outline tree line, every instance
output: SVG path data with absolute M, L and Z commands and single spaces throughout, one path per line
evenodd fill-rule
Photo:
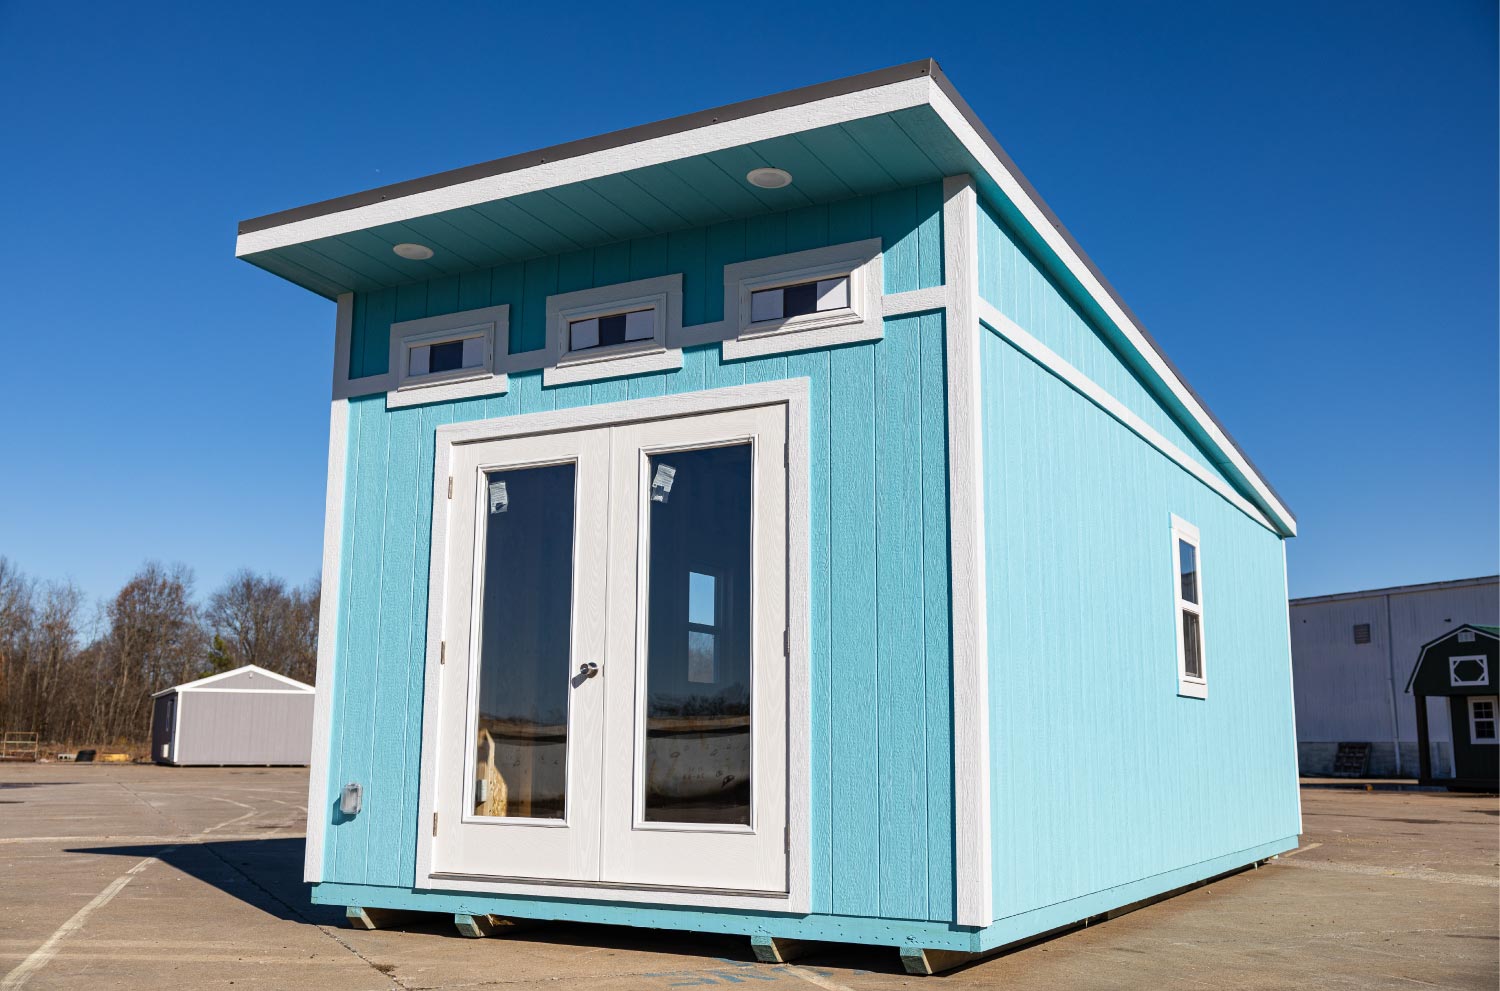
M 40 582 L 25 575 L 4 557 L 0 557 L 0 730 L 38 732 L 43 742 L 122 745 L 148 740 L 152 692 L 250 663 L 310 684 L 314 681 L 320 588 L 316 579 L 303 587 L 289 587 L 282 579 L 243 570 L 233 575 L 201 605 L 195 598 L 193 573 L 183 565 L 144 564 L 113 597 L 89 610 L 82 591 L 71 582 Z

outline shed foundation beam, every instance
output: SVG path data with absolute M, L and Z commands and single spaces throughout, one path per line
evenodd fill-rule
M 908 974 L 923 976 L 930 976 L 997 954 L 1001 948 L 983 952 L 975 952 L 902 946 L 900 950 L 902 964 Z
M 362 907 L 358 906 L 346 906 L 346 921 L 351 928 L 369 930 L 388 928 L 405 918 L 409 918 L 413 913 L 404 911 Z
M 494 936 L 507 936 L 531 929 L 541 924 L 538 920 L 519 919 L 489 914 L 474 915 L 455 913 L 454 918 L 455 926 L 461 935 L 472 938 L 480 938 Z
M 811 953 L 813 944 L 806 941 L 766 936 L 751 936 L 751 944 L 757 962 L 776 964 L 786 963 Z

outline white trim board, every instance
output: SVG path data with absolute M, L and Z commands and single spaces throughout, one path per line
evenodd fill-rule
M 446 490 L 455 445 L 778 404 L 787 406 L 788 465 L 803 469 L 788 472 L 788 634 L 790 650 L 787 683 L 787 769 L 788 891 L 784 896 L 723 892 L 710 889 L 668 889 L 599 884 L 562 884 L 433 874 L 431 836 L 419 827 L 415 885 L 420 890 L 474 891 L 628 902 L 805 913 L 811 910 L 810 604 L 809 599 L 809 380 L 791 379 L 446 425 L 436 428 L 424 694 L 423 726 L 436 726 L 444 624 L 431 618 L 445 616 L 449 500 Z M 426 825 L 436 809 L 436 749 L 424 733 L 419 784 L 419 824 Z
M 975 308 L 978 298 L 977 237 L 977 197 L 972 176 L 946 178 L 943 185 L 944 262 L 947 275 L 945 337 L 947 396 L 952 640 L 954 719 L 954 780 L 956 923 L 963 926 L 988 926 L 994 922 L 991 831 L 988 653 L 983 489 L 984 485 L 979 323 Z
M 329 772 L 333 707 L 341 590 L 341 566 L 348 439 L 349 408 L 347 400 L 335 399 L 331 404 L 318 637 L 316 684 L 322 688 L 315 693 L 309 775 L 304 870 L 304 881 L 314 883 L 324 881 L 325 834 L 331 806 Z
M 1233 468 L 1243 476 L 1288 537 L 1296 534 L 1296 521 L 1176 372 L 1105 286 L 1029 191 L 1029 185 L 1001 159 L 936 78 L 920 76 L 708 125 L 499 174 L 393 198 L 238 235 L 236 247 L 238 257 L 628 171 L 804 131 L 929 104 L 1036 235 L 1077 283 Z
M 1027 192 L 1027 185 L 1005 165 L 938 83 L 928 79 L 930 90 L 928 101 L 970 154 L 977 160 L 1034 231 L 1113 324 L 1133 350 L 1137 352 L 1229 463 L 1247 479 L 1287 536 L 1295 536 L 1297 529 L 1295 519 L 1193 394 L 1191 390 L 1091 270 L 1089 265 L 1050 221 L 1044 208 Z
M 172 692 L 190 692 L 210 690 L 225 691 L 225 689 L 207 689 L 208 686 L 234 676 L 249 672 L 261 675 L 295 688 L 298 692 L 311 693 L 315 691 L 314 687 L 269 670 L 254 664 L 247 664 L 231 670 L 222 672 L 156 692 L 151 696 L 154 698 Z M 232 689 L 236 691 L 276 691 L 265 689 Z M 282 691 L 278 694 L 295 694 L 296 692 L 286 692 Z
M 1118 399 L 984 300 L 980 299 L 978 305 L 980 322 L 1065 383 L 1255 521 L 1275 533 L 1280 533 L 1274 523 L 1231 485 L 1179 448 Z

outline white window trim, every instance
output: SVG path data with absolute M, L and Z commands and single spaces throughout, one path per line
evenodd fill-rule
M 543 385 L 552 386 L 682 368 L 682 348 L 667 345 L 680 334 L 682 321 L 682 273 L 548 296 L 547 301 L 547 366 L 543 370 Z M 655 331 L 652 338 L 573 353 L 569 352 L 569 327 L 576 321 L 645 309 L 655 310 Z
M 1469 726 L 1469 740 L 1472 745 L 1495 745 L 1500 744 L 1500 700 L 1495 696 L 1468 696 L 1467 701 L 1467 706 Z M 1474 709 L 1475 703 L 1480 701 L 1489 701 L 1492 706 L 1492 715 L 1496 724 L 1497 736 L 1487 739 L 1479 739 L 1476 734 L 1476 718 Z
M 389 368 L 391 387 L 387 392 L 387 409 L 434 402 L 449 401 L 505 393 L 508 389 L 508 376 L 497 365 L 497 356 L 507 355 L 509 346 L 509 304 L 504 304 L 391 324 Z M 409 375 L 409 348 L 481 336 L 485 343 L 484 362 L 478 367 L 418 376 Z
M 1204 569 L 1199 531 L 1197 527 L 1174 514 L 1171 518 L 1171 551 L 1170 560 L 1172 572 L 1173 620 L 1175 632 L 1179 696 L 1201 699 L 1207 699 L 1206 626 L 1204 619 L 1205 597 Z M 1182 617 L 1183 610 L 1195 612 L 1199 618 L 1199 659 L 1201 675 L 1191 677 L 1186 670 L 1186 656 Z M 1182 598 L 1179 550 L 1179 541 L 1184 541 L 1193 546 L 1195 553 L 1198 603 L 1189 603 Z
M 881 239 L 875 238 L 725 265 L 724 273 L 724 314 L 729 334 L 721 345 L 723 359 L 738 359 L 876 340 L 883 337 L 883 260 Z M 807 314 L 758 323 L 751 322 L 751 300 L 752 292 L 846 275 L 849 279 L 850 307 L 839 310 Z
M 1487 655 L 1482 654 L 1472 655 L 1454 656 L 1449 658 L 1450 686 L 1455 687 L 1465 687 L 1486 686 L 1490 685 Z M 1458 663 L 1472 661 L 1478 662 L 1481 668 L 1481 674 L 1479 680 L 1469 681 L 1460 679 L 1457 674 Z

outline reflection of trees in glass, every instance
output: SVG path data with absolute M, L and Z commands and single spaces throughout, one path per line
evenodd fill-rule
M 649 712 L 652 717 L 748 716 L 750 712 L 750 697 L 748 688 L 739 682 L 710 694 L 696 693 L 685 695 L 652 692 L 649 696 Z

